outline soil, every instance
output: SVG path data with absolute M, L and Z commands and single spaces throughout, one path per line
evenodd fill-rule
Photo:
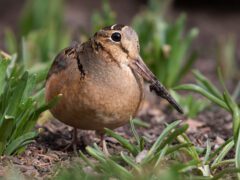
M 68 167 L 75 157 L 72 149 L 63 150 L 71 141 L 71 134 L 72 128 L 56 120 L 50 120 L 40 128 L 40 134 L 34 142 L 27 146 L 26 150 L 18 155 L 14 156 L 4 156 L 0 157 L 0 177 L 12 172 L 12 168 L 16 168 L 27 177 L 44 178 L 48 178 L 54 176 L 58 167 Z M 137 127 L 138 133 L 149 139 L 148 147 L 154 142 L 165 126 L 165 122 L 170 123 L 178 119 L 182 119 L 184 123 L 190 124 L 187 134 L 195 145 L 201 147 L 205 147 L 208 138 L 215 149 L 232 135 L 232 120 L 230 115 L 225 111 L 214 106 L 205 110 L 193 119 L 188 119 L 174 111 L 169 110 L 165 102 L 153 96 L 147 95 L 147 99 L 144 102 L 142 108 L 139 112 L 138 117 L 151 126 L 147 128 L 141 127 Z M 199 61 L 193 66 L 200 70 L 216 84 L 217 84 L 216 70 L 215 51 L 213 48 L 219 36 L 231 33 L 237 34 L 240 29 L 239 21 L 240 15 L 236 12 L 216 13 L 216 9 L 207 11 L 199 10 L 191 11 L 191 8 L 185 9 L 188 14 L 188 19 L 187 24 L 188 28 L 195 26 L 199 28 L 201 33 L 198 39 L 194 44 L 193 48 L 200 49 Z M 68 4 L 66 10 L 66 23 L 74 27 L 83 26 L 89 29 L 90 25 L 89 16 L 95 8 L 99 7 L 99 3 L 95 3 L 91 0 L 85 1 L 77 1 L 71 0 Z M 16 0 L 0 1 L 0 27 L 11 26 L 17 32 L 18 15 L 19 15 L 23 1 Z M 125 13 L 121 12 L 122 7 L 125 7 L 124 3 L 130 2 L 118 3 L 113 6 L 120 18 L 119 22 L 129 24 L 132 18 L 143 6 L 146 1 L 132 1 L 132 5 L 127 8 Z M 90 145 L 94 142 L 99 143 L 100 139 L 93 131 L 84 131 L 78 130 L 78 149 L 84 151 L 85 145 Z M 107 144 L 109 151 L 115 153 L 119 152 L 119 144 L 111 138 L 106 137 Z M 128 124 L 115 130 L 120 134 L 129 139 L 133 138 Z M 177 6 L 169 11 L 169 18 L 175 18 L 181 12 L 182 8 Z M 193 78 L 190 73 L 182 82 L 192 82 Z M 9 7 L 10 14 L 1 10 L 5 7 Z M 0 40 L 2 40 L 3 32 L 2 27 L 0 30 Z M 232 90 L 234 83 L 230 82 L 228 87 Z M 81 9 L 83 3 L 87 3 L 85 7 Z M 74 17 L 81 17 L 80 21 Z M 0 43 L 1 49 L 4 45 Z M 239 60 L 240 54 L 237 54 Z

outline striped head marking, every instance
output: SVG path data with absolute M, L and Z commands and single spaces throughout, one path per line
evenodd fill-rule
M 139 42 L 137 34 L 131 27 L 124 25 L 118 24 L 114 24 L 116 25 L 109 26 L 102 29 L 95 33 L 94 37 L 93 38 L 94 42 L 104 50 L 110 54 L 113 58 L 120 63 L 123 62 L 123 58 L 124 59 L 124 63 L 126 63 L 131 60 L 131 57 L 134 58 L 139 56 Z

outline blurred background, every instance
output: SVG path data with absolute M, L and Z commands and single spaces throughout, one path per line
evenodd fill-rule
M 198 27 L 200 31 L 199 37 L 194 42 L 194 46 L 198 47 L 201 53 L 199 53 L 200 57 L 214 58 L 216 54 L 216 44 L 221 43 L 225 43 L 227 38 L 232 37 L 239 48 L 240 16 L 240 2 L 237 0 L 215 0 L 209 1 L 205 0 L 197 2 L 189 0 L 172 0 L 166 11 L 166 18 L 175 19 L 181 12 L 185 12 L 187 15 L 187 28 Z M 80 26 L 90 31 L 91 27 L 91 17 L 94 12 L 101 9 L 102 2 L 98 0 L 69 0 L 64 2 L 64 10 L 61 12 L 64 17 L 64 22 L 71 30 L 77 30 Z M 23 13 L 23 10 L 26 0 L 0 0 L 0 37 L 1 41 L 0 48 L 4 49 L 3 37 L 4 39 L 4 32 L 6 28 L 12 28 L 16 34 L 19 30 L 19 22 Z M 134 0 L 130 1 L 126 0 L 118 1 L 110 0 L 109 2 L 113 10 L 116 14 L 117 22 L 125 24 L 131 24 L 133 17 L 147 6 L 147 0 Z M 238 60 L 240 56 L 240 51 L 237 54 Z
M 210 2 L 206 0 L 197 2 L 188 0 L 159 1 L 163 7 L 159 8 L 161 15 L 158 13 L 159 19 L 163 17 L 168 22 L 175 21 L 182 13 L 186 13 L 186 31 L 194 27 L 197 27 L 199 31 L 199 35 L 192 43 L 191 48 L 197 49 L 199 62 L 198 60 L 194 66 L 198 69 L 203 70 L 211 76 L 211 71 L 214 70 L 217 65 L 226 67 L 224 63 L 228 60 L 228 66 L 236 67 L 233 65 L 229 65 L 235 59 L 239 60 L 240 56 L 240 52 L 236 50 L 239 48 L 240 16 L 240 2 L 236 0 L 232 0 L 228 1 L 224 0 L 215 0 Z M 76 40 L 78 36 L 85 34 L 91 35 L 94 28 L 93 21 L 93 15 L 95 12 L 103 12 L 102 1 L 86 0 L 69 0 L 64 2 L 62 1 L 54 2 L 59 5 L 54 5 L 54 3 L 46 2 L 47 6 L 55 12 L 55 15 L 60 12 L 60 17 L 65 29 L 69 30 L 71 36 L 71 40 Z M 27 29 L 24 33 L 23 23 L 24 15 L 26 16 L 27 6 L 32 6 L 25 0 L 1 0 L 0 3 L 0 49 L 9 51 L 6 39 L 6 34 L 9 34 L 9 28 L 16 36 L 16 38 L 19 42 L 23 36 L 27 36 Z M 112 22 L 127 24 L 132 24 L 134 18 L 142 12 L 146 10 L 149 3 L 147 0 L 137 0 L 127 1 L 129 0 L 116 1 L 110 0 L 109 3 L 114 17 Z M 47 22 L 49 18 L 55 19 L 48 10 L 42 18 L 42 23 L 39 27 L 48 29 L 51 25 Z M 229 72 L 225 72 L 230 74 L 231 70 L 225 70 Z M 37 7 L 37 0 L 35 4 Z M 207 61 L 204 63 L 201 61 Z
M 197 26 L 201 32 L 198 39 L 195 44 L 208 46 L 212 46 L 217 40 L 224 39 L 224 37 L 231 35 L 235 35 L 238 40 L 240 38 L 236 35 L 240 32 L 240 27 L 239 23 L 240 19 L 240 2 L 237 0 L 232 0 L 228 1 L 224 0 L 213 0 L 210 2 L 206 0 L 195 2 L 188 0 L 172 0 L 167 10 L 167 16 L 173 19 L 177 17 L 179 13 L 184 12 L 188 15 L 187 22 L 187 27 Z M 87 30 L 91 30 L 91 17 L 93 13 L 101 9 L 102 1 L 86 0 L 69 0 L 65 2 L 63 16 L 64 14 L 64 22 L 70 29 L 75 30 L 80 27 L 86 28 Z M 19 28 L 19 23 L 26 0 L 1 0 L 0 5 L 1 9 L 0 14 L 0 36 L 2 41 L 4 34 L 4 30 L 8 27 L 14 30 L 14 32 L 18 32 Z M 134 16 L 140 11 L 145 8 L 147 4 L 147 0 L 133 0 L 129 2 L 128 0 L 116 1 L 110 0 L 109 2 L 113 10 L 115 11 L 118 23 L 129 24 L 131 23 Z M 1 49 L 5 46 L 1 43 Z M 207 47 L 205 51 L 210 51 Z

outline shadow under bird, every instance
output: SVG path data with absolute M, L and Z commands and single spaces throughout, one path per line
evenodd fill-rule
M 88 41 L 81 44 L 76 44 L 61 51 L 55 59 L 49 71 L 46 84 L 46 100 L 49 101 L 58 95 L 63 94 L 59 101 L 51 110 L 53 116 L 62 122 L 73 127 L 76 134 L 76 129 L 95 130 L 102 135 L 105 128 L 113 129 L 123 125 L 129 122 L 130 118 L 135 116 L 141 103 L 143 96 L 143 87 L 144 81 L 150 83 L 150 90 L 155 92 L 159 96 L 167 100 L 178 112 L 183 113 L 181 108 L 145 64 L 140 56 L 140 48 L 137 33 L 131 27 L 117 24 L 104 28 L 95 33 Z

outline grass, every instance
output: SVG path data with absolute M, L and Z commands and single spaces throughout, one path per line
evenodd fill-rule
M 37 136 L 37 132 L 33 130 L 37 120 L 41 113 L 49 108 L 51 104 L 47 104 L 43 101 L 43 97 L 44 93 L 42 86 L 38 88 L 37 86 L 38 82 L 43 80 L 39 74 L 30 74 L 26 71 L 24 71 L 22 67 L 16 64 L 16 55 L 12 55 L 14 56 L 2 57 L 0 59 L 0 85 L 1 83 L 0 92 L 0 155 L 4 154 L 9 155 L 16 153 L 22 150 L 25 145 L 33 141 L 33 139 Z
M 210 103 L 209 102 L 208 100 L 204 99 L 196 98 L 192 95 L 183 96 L 178 94 L 174 91 L 170 90 L 171 93 L 178 103 L 182 105 L 181 106 L 183 109 L 185 115 L 190 118 L 194 118 L 198 116 L 197 115 L 208 107 Z
M 106 130 L 107 135 L 116 139 L 122 145 L 122 151 L 110 155 L 106 150 L 102 152 L 101 148 L 96 145 L 86 147 L 86 150 L 90 157 L 80 151 L 79 155 L 82 160 L 81 163 L 76 164 L 68 170 L 61 171 L 56 177 L 56 179 L 66 179 L 70 177 L 73 179 L 83 178 L 88 179 L 98 178 L 103 179 L 115 178 L 120 179 L 164 179 L 168 180 L 172 179 L 218 179 L 224 177 L 236 177 L 236 172 L 240 172 L 239 168 L 233 168 L 234 159 L 224 159 L 229 152 L 234 146 L 234 140 L 231 138 L 214 151 L 211 150 L 210 142 L 206 141 L 206 149 L 198 150 L 198 148 L 193 145 L 185 133 L 188 127 L 188 125 L 180 123 L 182 121 L 176 121 L 166 126 L 153 145 L 146 149 L 144 138 L 138 135 L 132 121 L 130 121 L 132 133 L 135 139 L 134 139 L 133 143 L 109 129 Z M 224 168 L 224 171 L 219 171 L 219 167 Z
M 176 89 L 181 90 L 186 90 L 195 92 L 200 94 L 204 96 L 213 103 L 214 103 L 227 111 L 231 114 L 233 122 L 233 135 L 232 146 L 235 146 L 235 152 L 236 152 L 234 160 L 233 160 L 235 164 L 235 168 L 239 170 L 240 166 L 240 150 L 239 152 L 240 144 L 240 138 L 239 140 L 240 134 L 240 130 L 239 132 L 240 124 L 240 110 L 238 104 L 234 100 L 234 99 L 230 94 L 226 87 L 225 88 L 224 82 L 222 76 L 220 72 L 219 73 L 220 80 L 224 89 L 224 92 L 222 93 L 203 75 L 199 72 L 194 70 L 194 74 L 198 83 L 198 85 L 194 84 L 186 84 L 178 86 Z M 237 177 L 240 178 L 240 172 Z M 215 159 L 216 162 L 219 159 Z M 231 149 L 232 148 L 228 148 L 227 150 Z
M 53 59 L 58 52 L 65 47 L 69 46 L 71 33 L 70 32 L 63 22 L 63 16 L 64 4 L 62 0 L 54 0 L 50 2 L 46 0 L 36 0 L 34 1 L 27 1 L 24 7 L 21 18 L 20 22 L 21 38 L 17 38 L 10 29 L 7 29 L 5 33 L 5 42 L 6 48 L 10 53 L 14 53 L 18 52 L 20 60 L 23 61 L 25 68 L 32 72 L 36 72 L 44 69 L 48 69 Z
M 38 0 L 34 1 L 28 1 L 25 6 L 20 24 L 21 24 L 21 34 L 22 38 L 20 42 L 14 33 L 10 29 L 6 29 L 5 34 L 5 44 L 7 51 L 15 55 L 9 56 L 4 52 L 5 57 L 0 59 L 1 76 L 0 81 L 1 85 L 0 92 L 0 155 L 6 154 L 9 155 L 23 151 L 25 146 L 33 141 L 38 134 L 34 129 L 36 123 L 40 114 L 50 108 L 54 102 L 45 105 L 44 98 L 44 88 L 43 88 L 46 75 L 51 62 L 57 52 L 61 49 L 67 46 L 70 42 L 70 34 L 65 27 L 64 29 L 62 13 L 63 9 L 63 2 L 54 0 L 49 3 L 47 0 Z M 19 53 L 17 55 L 13 53 Z

